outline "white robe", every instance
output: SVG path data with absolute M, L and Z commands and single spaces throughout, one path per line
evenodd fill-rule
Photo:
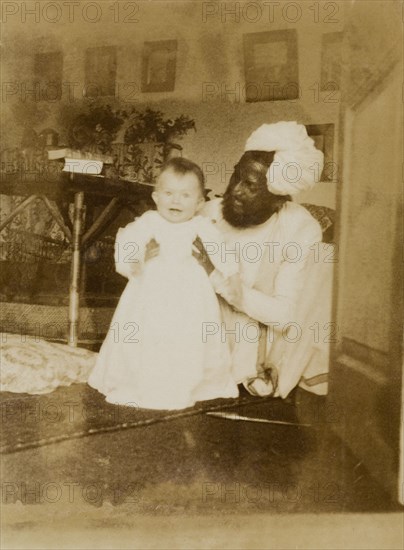
M 186 222 L 174 224 L 167 221 L 154 211 L 150 211 L 117 233 L 116 270 L 129 279 L 112 320 L 111 326 L 89 380 L 90 385 L 104 394 L 109 402 L 136 407 L 158 409 L 179 409 L 192 406 L 198 401 L 225 397 L 238 397 L 238 389 L 231 375 L 231 364 L 227 346 L 221 340 L 219 329 L 221 319 L 218 301 L 209 278 L 192 254 L 193 242 L 197 236 L 202 240 L 212 262 L 225 280 L 236 273 L 238 268 L 235 262 L 221 262 L 222 236 L 207 218 L 197 216 Z M 159 255 L 144 263 L 146 245 L 153 238 L 160 246 Z
M 203 214 L 214 221 L 226 240 L 229 253 L 233 250 L 238 257 L 243 284 L 242 314 L 222 302 L 224 322 L 223 330 L 231 347 L 233 376 L 237 382 L 244 382 L 257 377 L 257 362 L 275 368 L 278 377 L 276 394 L 284 398 L 298 384 L 310 391 L 320 394 L 326 394 L 329 356 L 329 341 L 332 336 L 331 315 L 331 293 L 333 266 L 331 246 L 321 243 L 322 235 L 320 226 L 307 210 L 297 203 L 287 202 L 280 211 L 263 224 L 247 228 L 236 228 L 227 223 L 222 216 L 221 199 L 206 203 Z M 214 272 L 210 277 L 214 278 L 218 275 Z

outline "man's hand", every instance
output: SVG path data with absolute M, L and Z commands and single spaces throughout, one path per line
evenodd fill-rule
M 151 239 L 147 244 L 145 250 L 145 262 L 146 262 L 151 259 L 158 256 L 159 254 L 160 249 L 160 245 L 157 243 L 155 239 Z
M 209 276 L 215 268 L 210 259 L 204 247 L 202 242 L 198 236 L 193 243 L 193 251 L 192 253 L 198 262 L 205 270 Z
M 209 276 L 215 268 L 210 259 L 201 241 L 198 236 L 193 243 L 192 255 L 205 270 Z M 159 256 L 160 246 L 155 239 L 151 239 L 146 246 L 145 253 L 145 262 Z

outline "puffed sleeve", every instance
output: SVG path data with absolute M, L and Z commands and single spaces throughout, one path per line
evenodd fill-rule
M 299 255 L 294 258 L 283 257 L 274 282 L 273 293 L 269 295 L 259 290 L 243 285 L 242 302 L 241 310 L 254 319 L 264 324 L 269 325 L 273 324 L 275 329 L 295 320 L 296 307 L 300 293 L 304 291 L 304 287 L 306 280 L 307 264 L 314 259 L 315 255 L 314 251 L 315 245 L 323 238 L 320 226 L 314 218 L 305 215 L 302 219 L 298 220 L 293 229 L 289 234 L 289 238 L 284 244 L 293 243 Z M 268 269 L 272 268 L 269 263 Z
M 125 277 L 130 278 L 134 273 L 137 268 L 141 265 L 144 260 L 146 245 L 154 237 L 154 227 L 155 211 L 148 211 L 134 221 L 130 223 L 125 227 L 118 230 L 115 242 L 115 267 L 117 272 Z
M 206 252 L 217 271 L 226 278 L 232 276 L 240 270 L 237 262 L 233 255 L 226 254 L 226 248 L 225 241 L 222 235 L 215 225 L 207 218 L 198 216 L 198 223 L 197 232 Z

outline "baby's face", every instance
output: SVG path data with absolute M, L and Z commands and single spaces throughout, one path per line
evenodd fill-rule
M 181 223 L 189 220 L 194 216 L 204 200 L 202 196 L 198 179 L 194 173 L 178 174 L 171 170 L 165 170 L 159 177 L 157 182 L 156 189 L 152 195 L 158 211 L 163 218 L 173 223 Z

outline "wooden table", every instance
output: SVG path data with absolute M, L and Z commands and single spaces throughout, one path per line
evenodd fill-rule
M 98 176 L 68 173 L 53 174 L 48 177 L 40 177 L 42 174 L 35 174 L 30 178 L 25 174 L 0 172 L 0 194 L 20 196 L 24 197 L 19 204 L 0 225 L 0 232 L 22 211 L 33 202 L 38 199 L 42 200 L 70 243 L 72 251 L 69 297 L 68 330 L 68 345 L 77 347 L 78 337 L 78 326 L 80 306 L 80 283 L 81 259 L 83 248 L 95 240 L 117 216 L 124 205 L 135 204 L 142 200 L 151 201 L 152 184 L 132 182 L 120 179 L 114 179 Z M 90 205 L 103 207 L 102 211 L 90 225 L 86 228 L 84 218 L 85 208 Z M 71 224 L 66 205 L 74 203 L 73 223 Z

